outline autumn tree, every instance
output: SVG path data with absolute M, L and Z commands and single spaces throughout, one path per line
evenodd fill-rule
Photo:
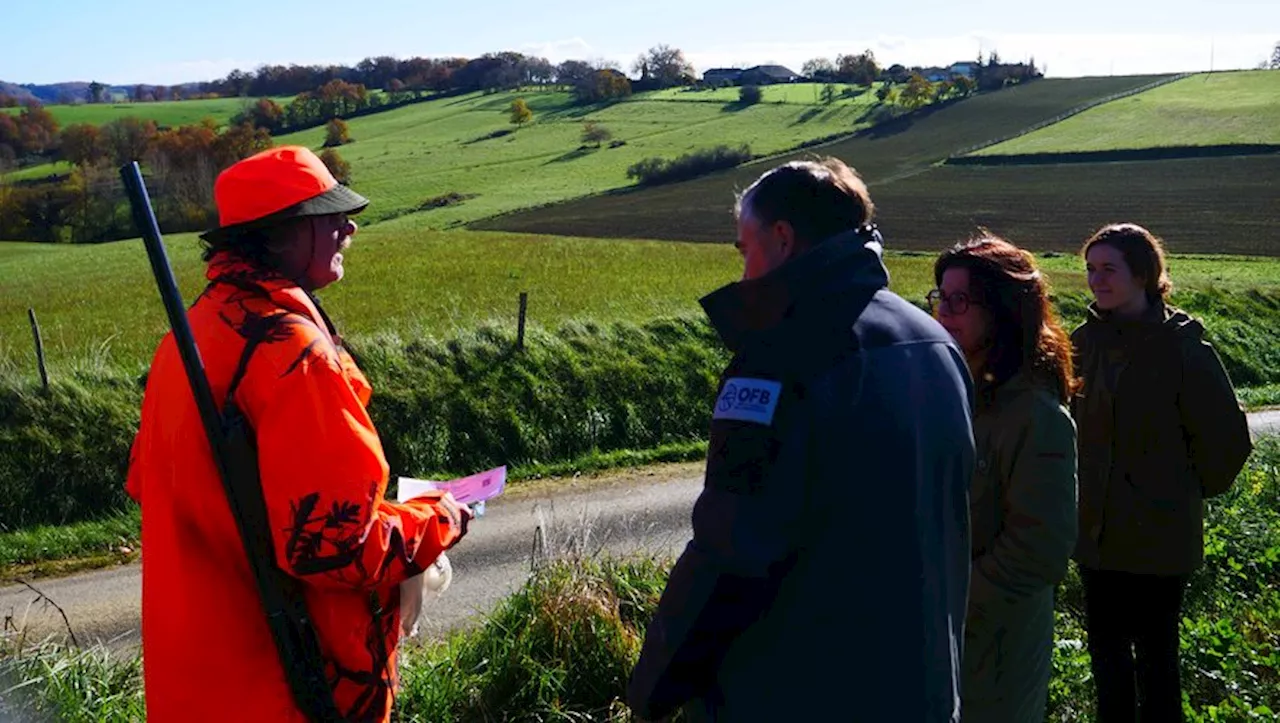
M 74 200 L 63 219 L 69 229 L 71 243 L 91 243 L 125 238 L 134 234 L 132 224 L 126 209 L 118 202 L 122 194 L 122 185 L 116 169 L 103 159 L 98 161 L 78 166 L 73 171 L 64 186 Z
M 596 69 L 586 62 L 577 60 L 567 60 L 555 67 L 555 80 L 557 84 L 571 88 L 575 88 L 590 83 Z
M 330 148 L 325 150 L 319 155 L 320 159 L 338 181 L 344 184 L 349 184 L 351 179 L 351 171 L 350 164 L 342 158 L 336 150 Z
M 22 222 L 22 239 L 40 242 L 54 242 L 62 240 L 62 230 L 67 226 L 77 200 L 74 191 L 61 183 L 43 183 L 32 187 L 14 190 L 8 204 Z
M 612 132 L 604 126 L 594 121 L 587 121 L 584 125 L 582 136 L 582 142 L 585 144 L 591 143 L 598 149 L 603 143 L 612 139 Z
M 399 69 L 399 62 L 396 58 L 387 56 L 365 58 L 354 67 L 360 75 L 360 81 L 368 86 L 379 88 L 386 87 L 396 75 Z
M 273 143 L 270 135 L 266 129 L 256 127 L 247 123 L 232 126 L 217 136 L 212 146 L 214 161 L 220 171 L 243 159 L 272 147 Z
M 906 108 L 914 110 L 928 102 L 933 93 L 932 84 L 919 73 L 913 73 L 909 79 L 906 86 L 902 91 L 901 96 L 902 103 Z
M 347 123 L 341 119 L 337 118 L 333 118 L 326 123 L 326 136 L 323 147 L 330 148 L 350 143 L 349 129 Z
M 973 94 L 977 87 L 976 81 L 968 76 L 961 75 L 956 77 L 951 81 L 956 92 L 962 97 L 967 97 Z
M 658 88 L 666 88 L 691 84 L 694 79 L 694 68 L 685 58 L 681 50 L 665 45 L 657 45 L 639 56 L 633 65 L 633 69 L 640 77 L 640 82 Z
M 23 102 L 23 111 L 16 117 L 6 114 L 0 114 L 0 146 L 7 146 L 14 159 L 27 155 L 38 155 L 54 149 L 58 141 L 58 125 L 52 114 L 33 98 Z
M 610 67 L 593 71 L 589 77 L 575 86 L 573 91 L 576 99 L 582 103 L 594 103 L 612 100 L 632 95 L 632 87 L 628 77 Z
M 101 135 L 106 148 L 114 163 L 118 166 L 137 160 L 143 159 L 150 145 L 157 135 L 157 127 L 155 121 L 129 116 L 111 121 L 101 126 Z
M 78 123 L 66 127 L 61 134 L 61 154 L 64 160 L 78 166 L 93 165 L 106 158 L 108 154 L 100 129 L 94 125 L 86 123 Z
M 21 147 L 21 138 L 16 117 L 7 113 L 0 113 L 0 156 L 12 163 L 20 153 Z
M 270 98 L 260 98 L 255 103 L 233 119 L 236 124 L 247 122 L 257 127 L 262 128 L 272 133 L 282 129 L 285 117 L 285 110 L 280 105 Z
M 532 120 L 533 116 L 532 112 L 523 98 L 516 98 L 510 105 L 508 111 L 511 123 L 520 127 Z
M 839 55 L 836 61 L 837 75 L 841 81 L 854 84 L 867 86 L 871 85 L 880 74 L 880 70 L 872 51 L 868 49 L 858 55 Z
M 266 130 L 247 123 L 236 124 L 219 134 L 217 122 L 206 118 L 203 122 L 163 131 L 157 134 L 146 157 L 146 164 L 157 180 L 156 212 L 163 228 L 170 231 L 193 230 L 207 226 L 217 220 L 213 202 L 213 189 L 218 174 L 237 161 L 271 147 L 271 139 Z
M 829 58 L 815 58 L 805 62 L 802 67 L 801 74 L 810 79 L 817 82 L 830 81 L 836 77 L 836 67 Z

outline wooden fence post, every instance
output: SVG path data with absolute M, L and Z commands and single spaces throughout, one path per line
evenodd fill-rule
M 518 351 L 524 349 L 524 341 L 526 322 L 528 292 L 521 292 L 519 296 L 519 307 L 518 328 L 517 341 L 516 345 Z
M 47 372 L 42 338 L 36 315 L 33 308 L 28 308 L 28 314 L 35 345 L 38 369 L 44 391 L 48 391 L 49 387 L 48 373 Z

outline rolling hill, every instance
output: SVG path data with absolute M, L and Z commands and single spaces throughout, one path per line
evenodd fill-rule
M 1112 150 L 1178 146 L 1202 146 L 1224 144 L 1280 144 L 1280 71 L 1244 71 L 1195 75 L 1143 93 L 1102 105 L 1027 135 L 977 151 L 974 155 L 1007 155 Z
M 841 158 L 858 169 L 870 184 L 880 222 L 892 248 L 934 250 L 985 227 L 1037 250 L 1074 251 L 1091 231 L 1108 222 L 1126 220 L 1147 224 L 1165 237 L 1172 250 L 1185 253 L 1280 254 L 1271 231 L 1279 217 L 1280 155 L 1123 162 L 988 167 L 942 165 L 945 160 L 989 139 L 1006 137 L 1087 103 L 1149 84 L 1151 77 L 1046 80 L 926 111 L 815 150 Z M 725 242 L 735 234 L 730 212 L 734 192 L 746 187 L 760 173 L 779 162 L 807 156 L 802 153 L 770 159 L 716 175 L 664 187 L 607 194 L 484 220 L 472 225 L 478 229 L 605 237 L 636 237 Z M 1235 76 L 1194 76 L 1107 103 L 1024 137 L 1028 140 L 1095 113 L 1106 117 L 1112 106 L 1151 105 L 1146 97 L 1184 98 L 1189 84 L 1199 84 L 1196 103 L 1212 105 L 1222 117 L 1242 112 L 1249 118 L 1261 92 L 1257 86 L 1272 77 L 1246 73 Z M 1258 141 L 1273 129 L 1262 122 L 1240 137 Z M 1141 124 L 1126 126 L 1135 137 L 1145 132 Z

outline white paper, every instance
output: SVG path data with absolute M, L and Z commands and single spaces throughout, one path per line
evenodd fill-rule
M 506 467 L 502 466 L 482 473 L 446 482 L 400 477 L 398 483 L 397 501 L 404 502 L 432 491 L 443 490 L 452 493 L 458 502 L 482 508 L 476 512 L 481 513 L 485 501 L 501 494 L 505 487 Z M 418 633 L 418 622 L 426 605 L 441 596 L 449 587 L 452 577 L 452 567 L 446 555 L 442 553 L 423 574 L 404 581 L 401 585 L 401 634 L 406 637 L 416 637 Z

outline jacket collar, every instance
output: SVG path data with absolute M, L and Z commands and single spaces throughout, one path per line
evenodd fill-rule
M 736 352 L 752 339 L 775 329 L 793 318 L 820 311 L 827 300 L 857 290 L 873 291 L 888 286 L 889 276 L 882 257 L 883 240 L 877 229 L 844 232 L 821 243 L 760 278 L 729 283 L 699 300 L 712 325 L 730 350 Z
M 270 269 L 266 269 L 224 252 L 216 255 L 210 260 L 206 273 L 209 284 L 204 293 L 208 293 L 219 285 L 227 285 L 243 292 L 265 295 L 274 303 L 287 310 L 308 317 L 335 346 L 342 346 L 342 340 L 315 295 L 299 286 L 296 282 Z

